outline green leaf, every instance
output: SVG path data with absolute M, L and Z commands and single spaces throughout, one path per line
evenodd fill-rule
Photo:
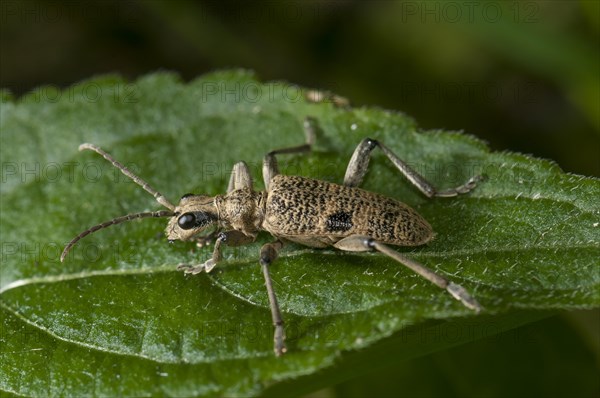
M 600 380 L 597 375 L 598 367 L 597 362 L 580 332 L 563 317 L 558 316 L 496 335 L 455 348 L 443 351 L 418 359 L 400 362 L 382 372 L 374 372 L 335 387 L 336 396 L 352 398 L 369 396 L 382 397 L 398 396 L 419 397 L 536 397 L 597 397 L 600 390 Z
M 373 108 L 343 109 L 328 103 L 307 103 L 300 87 L 279 83 L 262 83 L 246 71 L 223 71 L 184 84 L 171 74 L 152 74 L 131 83 L 114 76 L 98 77 L 62 91 L 45 86 L 17 101 L 4 91 L 0 113 L 2 171 L 1 214 L 2 259 L 0 297 L 2 316 L 0 391 L 26 396 L 81 395 L 200 395 L 299 394 L 364 373 L 369 370 L 494 334 L 540 319 L 557 310 L 598 307 L 600 300 L 598 260 L 600 253 L 600 185 L 597 179 L 565 174 L 553 163 L 513 153 L 491 153 L 482 142 L 466 135 L 439 131 L 419 132 L 415 122 L 405 115 Z M 251 168 L 257 189 L 261 189 L 261 158 L 268 150 L 303 143 L 302 122 L 306 116 L 315 116 L 320 126 L 313 154 L 281 156 L 281 172 L 340 182 L 353 149 L 363 137 L 378 138 L 440 188 L 461 184 L 475 174 L 484 173 L 489 178 L 470 194 L 456 198 L 428 200 L 405 181 L 383 155 L 375 153 L 363 188 L 400 199 L 417 209 L 433 226 L 437 239 L 423 247 L 397 249 L 467 288 L 486 309 L 477 316 L 447 294 L 388 258 L 372 253 L 353 254 L 288 245 L 270 271 L 286 324 L 288 352 L 283 358 L 274 358 L 270 312 L 257 257 L 261 245 L 273 239 L 264 232 L 253 245 L 224 249 L 225 260 L 209 275 L 186 276 L 175 270 L 178 263 L 199 263 L 210 256 L 211 249 L 196 249 L 192 243 L 167 244 L 162 233 L 165 219 L 148 219 L 109 228 L 83 239 L 61 265 L 58 258 L 65 243 L 85 228 L 120 215 L 160 208 L 153 198 L 94 153 L 76 151 L 81 142 L 92 142 L 104 148 L 173 201 L 184 193 L 223 194 L 234 162 L 245 160 Z M 452 339 L 419 339 L 440 329 L 462 331 Z

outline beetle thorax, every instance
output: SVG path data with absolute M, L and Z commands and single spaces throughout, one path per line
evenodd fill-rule
M 263 221 L 265 212 L 266 192 L 257 192 L 247 188 L 230 191 L 227 195 L 215 198 L 215 203 L 218 209 L 220 222 L 224 229 L 232 229 L 240 231 L 247 235 L 255 236 L 258 232 Z

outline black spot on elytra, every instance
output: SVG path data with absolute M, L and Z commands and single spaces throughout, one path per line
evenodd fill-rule
M 326 222 L 325 222 L 327 230 L 331 232 L 342 232 L 347 231 L 353 227 L 352 218 L 352 214 L 348 212 L 341 211 L 332 214 L 328 216 Z

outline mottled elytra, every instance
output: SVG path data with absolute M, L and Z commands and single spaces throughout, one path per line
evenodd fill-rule
M 156 198 L 168 211 L 145 212 L 126 215 L 94 226 L 81 233 L 67 244 L 61 256 L 61 262 L 75 243 L 84 237 L 100 229 L 134 219 L 150 217 L 170 217 L 166 230 L 167 240 L 195 241 L 201 247 L 214 241 L 214 250 L 211 258 L 201 264 L 191 265 L 180 264 L 178 268 L 189 274 L 211 271 L 221 259 L 221 245 L 237 246 L 253 242 L 260 231 L 266 231 L 276 238 L 274 242 L 263 245 L 258 259 L 264 275 L 274 328 L 274 349 L 276 356 L 286 352 L 283 322 L 269 272 L 269 266 L 277 257 L 285 242 L 289 241 L 316 248 L 333 247 L 345 251 L 361 252 L 374 250 L 392 258 L 448 292 L 467 307 L 479 313 L 481 306 L 463 287 L 440 276 L 430 269 L 392 249 L 387 245 L 414 246 L 425 244 L 433 238 L 433 231 L 428 222 L 409 206 L 397 200 L 358 188 L 366 173 L 372 150 L 378 147 L 403 175 L 427 197 L 451 197 L 470 192 L 481 178 L 477 175 L 466 183 L 453 189 L 439 191 L 380 142 L 367 138 L 360 142 L 350 159 L 342 185 L 303 177 L 281 175 L 278 170 L 276 155 L 311 151 L 315 133 L 315 121 L 308 117 L 305 122 L 306 143 L 299 146 L 271 151 L 263 158 L 263 175 L 266 191 L 255 191 L 247 165 L 243 161 L 234 165 L 226 194 L 212 197 L 204 195 L 184 194 L 176 207 L 161 194 L 97 146 L 83 143 L 79 150 L 89 149 L 98 153 Z M 205 235 L 199 235 L 212 225 L 213 231 Z

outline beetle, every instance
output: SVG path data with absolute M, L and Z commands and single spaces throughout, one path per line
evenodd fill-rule
M 165 233 L 170 242 L 196 240 L 200 247 L 215 241 L 212 257 L 200 264 L 193 265 L 179 264 L 177 268 L 189 275 L 212 271 L 222 258 L 221 246 L 238 246 L 254 242 L 260 230 L 271 234 L 276 240 L 261 246 L 259 260 L 264 276 L 274 327 L 274 351 L 278 357 L 286 351 L 283 321 L 268 268 L 277 257 L 285 242 L 293 242 L 316 248 L 333 247 L 343 251 L 362 252 L 375 250 L 397 261 L 451 294 L 465 306 L 478 313 L 483 307 L 462 287 L 437 274 L 432 270 L 389 247 L 393 246 L 418 246 L 428 243 L 434 236 L 431 226 L 425 219 L 409 206 L 397 200 L 358 188 L 366 174 L 372 150 L 379 148 L 405 178 L 429 198 L 438 197 L 452 197 L 470 192 L 482 178 L 478 176 L 473 177 L 464 184 L 441 192 L 397 156 L 381 142 L 368 138 L 363 139 L 356 148 L 348 164 L 342 185 L 315 179 L 279 174 L 276 155 L 310 152 L 315 138 L 316 121 L 308 116 L 303 124 L 307 141 L 303 145 L 275 150 L 266 154 L 263 159 L 264 191 L 255 191 L 248 166 L 244 161 L 234 164 L 226 194 L 213 196 L 190 194 L 183 195 L 176 206 L 169 202 L 165 197 L 103 150 L 92 144 L 81 144 L 79 150 L 94 150 L 148 192 L 167 210 L 137 213 L 115 218 L 83 231 L 66 245 L 60 259 L 64 260 L 70 249 L 82 238 L 106 227 L 139 218 L 156 217 L 170 217 Z M 211 234 L 200 235 L 211 226 L 216 228 Z

